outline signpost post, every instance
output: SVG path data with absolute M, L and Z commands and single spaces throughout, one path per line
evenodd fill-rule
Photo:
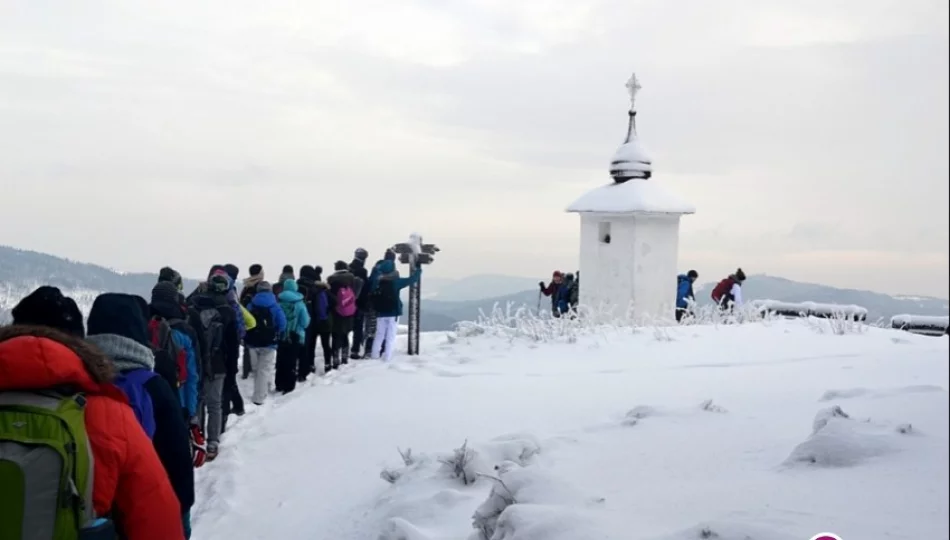
M 410 264 L 410 272 L 412 272 L 416 265 L 431 264 L 434 260 L 434 255 L 441 250 L 434 244 L 424 244 L 420 236 L 414 236 L 410 242 L 396 244 L 391 248 L 398 256 L 399 263 Z M 408 327 L 408 355 L 419 355 L 421 300 L 421 278 L 410 287 L 408 314 L 409 318 Z

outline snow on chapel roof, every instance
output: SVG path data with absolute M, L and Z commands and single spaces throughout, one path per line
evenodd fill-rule
M 626 84 L 631 99 L 627 136 L 614 155 L 609 169 L 615 183 L 599 187 L 583 195 L 567 208 L 567 212 L 639 213 L 695 214 L 695 207 L 670 193 L 657 183 L 650 181 L 652 174 L 652 162 L 639 142 L 635 123 L 636 115 L 635 98 L 641 87 L 635 73 Z

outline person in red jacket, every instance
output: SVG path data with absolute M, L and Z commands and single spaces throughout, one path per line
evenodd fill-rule
M 72 387 L 86 396 L 85 422 L 94 460 L 93 504 L 96 515 L 113 517 L 123 537 L 129 540 L 184 540 L 184 535 L 179 503 L 151 442 L 139 424 L 122 391 L 111 383 L 115 374 L 112 362 L 96 348 L 82 340 L 82 316 L 74 302 L 52 287 L 41 287 L 13 309 L 14 325 L 0 328 L 0 392 L 63 387 Z
M 558 293 L 563 283 L 563 274 L 559 271 L 553 271 L 552 280 L 547 286 L 544 282 L 539 282 L 540 292 L 545 296 L 551 297 L 551 313 L 553 317 L 559 317 L 560 313 L 558 309 Z M 539 298 L 539 305 L 540 303 L 540 296 Z

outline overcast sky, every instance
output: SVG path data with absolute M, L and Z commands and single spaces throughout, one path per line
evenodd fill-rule
M 0 242 L 131 271 L 154 270 L 167 263 L 197 277 L 213 262 L 264 263 L 272 274 L 285 262 L 330 265 L 363 245 L 375 260 L 381 249 L 417 230 L 443 249 L 430 273 L 448 278 L 487 272 L 543 276 L 577 267 L 579 218 L 563 209 L 583 192 L 609 181 L 608 161 L 625 134 L 628 99 L 623 85 L 633 70 L 640 79 L 638 131 L 654 159 L 654 179 L 698 206 L 698 213 L 684 218 L 679 265 L 713 281 L 740 264 L 748 272 L 885 292 L 948 296 L 948 3 L 944 0 L 478 0 L 202 1 L 0 0 Z

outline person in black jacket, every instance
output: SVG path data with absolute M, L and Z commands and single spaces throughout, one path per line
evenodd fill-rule
M 349 271 L 348 266 L 344 261 L 337 261 L 334 266 L 335 271 L 326 279 L 329 290 L 330 303 L 333 307 L 330 317 L 331 323 L 332 368 L 337 369 L 342 364 L 348 364 L 349 356 L 349 334 L 353 329 L 353 322 L 354 316 L 344 316 L 339 314 L 336 307 L 339 302 L 340 291 L 344 288 L 354 289 L 356 285 L 356 277 Z
M 361 348 L 364 342 L 365 336 L 364 330 L 365 320 L 365 316 L 369 295 L 368 279 L 369 275 L 365 267 L 365 263 L 368 257 L 368 251 L 362 248 L 357 248 L 354 253 L 354 258 L 349 267 L 350 272 L 361 281 L 362 285 L 357 298 L 357 311 L 353 319 L 353 338 L 351 346 L 350 357 L 353 359 L 361 359 Z
M 230 411 L 230 396 L 225 394 L 225 379 L 228 375 L 237 376 L 240 344 L 236 314 L 226 298 L 231 285 L 230 278 L 219 273 L 210 277 L 203 291 L 196 292 L 189 300 L 189 323 L 198 334 L 203 364 L 203 373 L 211 374 L 203 379 L 203 396 L 207 413 L 207 427 L 205 432 L 207 441 L 207 461 L 216 459 L 220 436 L 226 424 L 226 419 Z
M 112 360 L 118 372 L 122 374 L 141 369 L 151 371 L 154 367 L 154 356 L 150 343 L 148 327 L 148 304 L 142 297 L 118 293 L 104 293 L 95 299 L 87 321 L 87 341 L 96 346 Z M 181 506 L 182 515 L 187 516 L 195 500 L 194 487 L 194 472 L 189 434 L 182 412 L 180 400 L 166 380 L 156 374 L 148 379 L 143 385 L 151 400 L 155 427 L 153 445 L 164 467 Z

